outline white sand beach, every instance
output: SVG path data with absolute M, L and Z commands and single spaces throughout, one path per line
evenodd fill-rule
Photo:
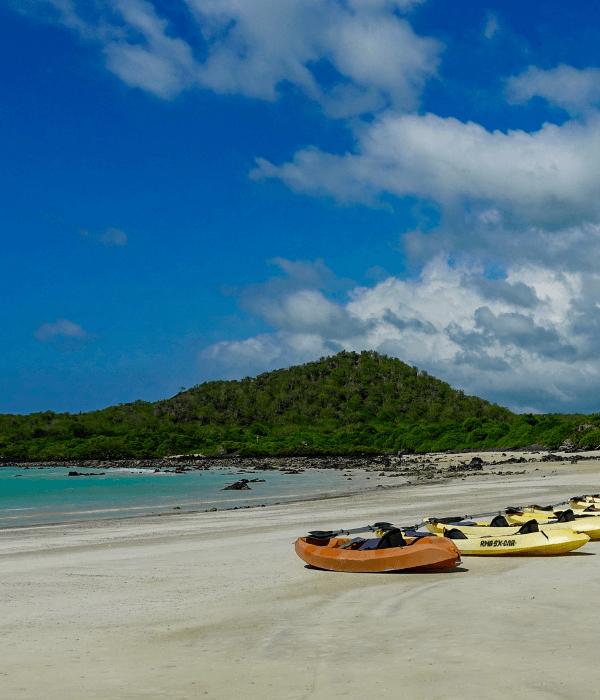
M 358 526 L 380 520 L 407 525 L 425 516 L 476 513 L 516 504 L 557 502 L 567 496 L 600 491 L 600 460 L 570 465 L 551 463 L 527 465 L 526 475 L 494 476 L 377 490 L 363 495 L 250 509 L 0 530 L 2 593 L 0 600 L 0 697 L 9 700 L 200 699 L 257 700 L 354 698 L 428 700 L 501 700 L 525 693 L 528 700 L 566 699 L 597 695 L 597 637 L 600 626 L 600 542 L 592 542 L 569 556 L 537 558 L 464 558 L 462 567 L 447 573 L 345 574 L 307 569 L 294 553 L 293 541 L 311 529 Z

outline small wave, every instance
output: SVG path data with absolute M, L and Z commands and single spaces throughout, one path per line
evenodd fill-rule
M 0 510 L 0 512 L 6 512 L 19 511 L 30 510 L 34 510 L 33 506 L 29 508 L 12 508 L 4 509 Z

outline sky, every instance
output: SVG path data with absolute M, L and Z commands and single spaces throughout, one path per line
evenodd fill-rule
M 520 412 L 599 412 L 600 375 L 600 18 L 586 2 L 435 0 L 6 0 L 0 8 L 0 208 L 3 233 L 0 284 L 0 412 L 85 411 L 140 399 L 155 401 L 207 380 L 240 378 L 350 350 L 375 350 L 414 365 L 464 391 Z

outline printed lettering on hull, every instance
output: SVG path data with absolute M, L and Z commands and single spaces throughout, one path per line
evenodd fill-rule
M 480 540 L 480 547 L 493 547 L 506 546 L 511 547 L 516 545 L 516 540 Z

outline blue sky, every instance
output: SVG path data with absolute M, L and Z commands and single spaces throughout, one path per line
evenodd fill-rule
M 464 390 L 519 411 L 597 411 L 600 382 L 600 118 L 599 21 L 587 3 L 446 1 L 436 0 L 94 0 L 9 0 L 0 11 L 1 150 L 0 195 L 3 229 L 0 388 L 0 412 L 78 411 L 139 399 L 156 400 L 205 380 L 242 377 L 348 350 L 375 349 L 414 364 Z

